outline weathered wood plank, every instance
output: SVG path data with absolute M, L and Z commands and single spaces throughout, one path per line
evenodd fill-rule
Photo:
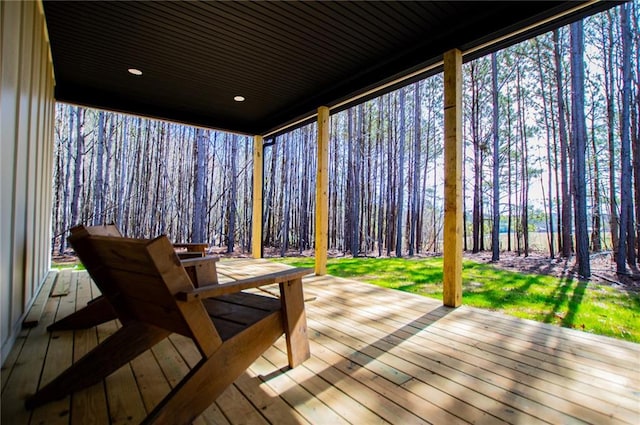
M 69 289 L 71 285 L 71 281 L 73 274 L 71 269 L 63 269 L 58 273 L 53 290 L 51 292 L 51 296 L 54 297 L 64 296 L 69 293 Z
M 160 342 L 153 347 L 152 350 L 156 359 L 162 370 L 163 375 L 166 377 L 169 388 L 175 387 L 189 371 L 202 358 L 195 346 L 190 340 L 184 337 L 180 337 L 180 344 L 184 345 L 180 350 L 191 352 L 184 355 L 194 357 L 192 366 L 186 363 L 182 354 L 171 341 L 177 339 L 178 335 L 172 335 L 171 337 Z
M 355 423 L 359 422 L 369 424 L 382 424 L 386 422 L 383 419 L 352 398 L 351 395 L 346 394 L 318 375 L 314 373 L 303 364 L 300 367 L 286 371 L 287 376 L 305 389 L 316 398 L 332 408 L 338 414 L 350 423 Z M 287 360 L 282 352 L 273 347 L 264 353 L 263 358 L 269 361 L 273 364 L 281 364 Z
M 53 322 L 59 303 L 59 298 L 49 298 L 39 324 L 28 331 L 18 359 L 14 364 L 2 394 L 2 407 L 0 411 L 0 423 L 28 424 L 32 413 L 24 408 L 24 402 L 27 397 L 35 393 L 39 385 L 42 371 L 47 358 L 50 336 L 45 327 Z
M 198 424 L 215 425 L 232 425 L 229 421 L 224 415 L 216 403 L 213 403 L 194 421 L 194 425 Z
M 12 373 L 14 367 L 19 359 L 27 338 L 28 330 L 23 328 L 17 337 L 13 347 L 2 366 L 0 373 L 1 391 L 4 392 L 6 384 L 7 384 Z
M 47 275 L 38 295 L 24 321 L 23 322 L 23 326 L 29 328 L 37 325 L 43 313 L 50 294 L 51 294 L 52 288 L 58 276 L 58 271 L 54 270 L 50 270 Z
M 406 389 L 402 386 L 399 386 L 385 379 L 368 369 L 351 361 L 348 357 L 344 357 L 311 338 L 311 349 L 314 357 L 323 361 L 348 375 L 412 413 L 433 423 L 459 424 L 468 423 L 448 412 L 431 400 L 421 398 Z
M 104 382 L 101 382 L 82 391 L 73 394 L 71 398 L 71 425 L 98 425 L 107 423 L 109 418 L 106 398 L 104 390 Z M 70 333 L 74 334 L 73 355 L 75 362 L 86 354 L 97 345 L 97 333 L 95 327 L 87 329 L 79 330 Z M 78 281 L 76 293 L 76 311 L 83 308 L 89 300 L 93 299 L 92 292 L 92 282 L 87 272 L 78 273 Z
M 170 391 L 170 387 L 164 375 L 162 370 L 153 354 L 151 350 L 147 350 L 139 356 L 130 362 L 133 373 L 137 382 L 138 388 L 143 400 L 145 408 L 147 412 L 151 411 Z
M 235 381 L 235 385 L 262 415 L 266 418 L 269 423 L 286 425 L 291 424 L 311 424 L 283 401 L 276 392 L 267 385 L 266 386 L 250 368 Z
M 40 387 L 48 383 L 71 365 L 73 361 L 73 355 L 74 337 L 73 332 L 52 332 L 47 354 L 47 358 L 43 370 Z M 33 410 L 32 419 L 33 423 L 37 423 L 65 424 L 69 422 L 69 417 L 71 406 L 71 399 L 69 395 L 64 395 L 64 397 Z M 56 315 L 56 320 L 66 316 L 74 312 L 76 303 L 76 294 L 78 279 L 78 273 L 71 273 L 70 285 L 66 289 L 68 294 L 61 297 Z
M 231 385 L 219 396 L 216 402 L 220 409 L 228 420 L 233 424 L 262 425 L 269 424 L 266 420 L 243 395 L 236 387 L 235 385 Z
M 257 359 L 251 366 L 252 371 L 258 375 L 260 379 L 274 391 L 279 394 L 281 398 L 309 422 L 315 424 L 347 424 L 348 422 L 328 406 L 303 387 L 299 385 L 286 373 L 279 369 L 285 365 L 285 362 L 275 365 L 267 360 L 263 356 Z
M 227 318 L 237 323 L 248 325 L 246 324 L 254 323 L 258 320 L 271 312 L 279 310 L 279 302 L 276 301 L 276 307 L 269 310 L 255 308 L 241 304 L 231 303 L 216 299 L 208 299 L 204 301 L 205 307 L 210 315 L 216 317 Z M 243 294 L 247 296 L 252 294 Z
M 141 395 L 137 387 L 135 377 L 131 368 L 130 364 L 126 364 L 105 379 L 106 395 L 108 400 L 110 421 L 112 425 L 128 424 L 139 424 L 146 416 L 145 406 Z M 111 321 L 98 326 L 99 343 L 101 342 L 116 331 L 118 327 L 115 321 Z
M 434 309 L 424 316 L 415 306 L 399 300 L 390 303 L 386 296 L 376 297 L 367 303 L 360 302 L 358 296 L 347 296 L 343 299 L 336 298 L 348 303 L 351 308 L 356 307 L 358 312 L 363 312 L 373 308 L 380 310 L 380 316 L 392 320 L 397 316 L 416 321 L 415 327 L 423 325 L 428 333 L 438 333 L 439 326 L 430 326 L 436 321 L 440 323 L 447 323 L 447 328 L 442 331 L 442 335 L 447 341 L 459 334 L 462 341 L 477 340 L 469 344 L 476 348 L 479 344 L 483 344 L 487 341 L 495 340 L 496 330 L 493 326 L 491 330 L 486 329 L 491 317 L 481 317 L 476 323 L 477 327 L 473 327 L 468 331 L 474 322 L 461 319 L 470 313 L 484 316 L 484 312 L 478 310 L 465 308 L 444 314 L 442 309 Z M 538 376 L 546 370 L 555 374 L 560 385 L 571 387 L 572 380 L 568 380 L 563 376 L 562 367 L 577 372 L 571 375 L 585 384 L 592 385 L 599 382 L 603 388 L 608 388 L 608 392 L 618 389 L 618 393 L 622 396 L 629 393 L 630 389 L 604 377 L 600 376 L 601 372 L 592 365 L 588 367 L 582 367 L 580 362 L 576 360 L 574 353 L 558 351 L 554 348 L 552 353 L 540 358 L 541 362 L 535 363 L 543 369 L 529 372 Z M 521 353 L 538 358 L 543 355 L 536 353 L 537 344 L 528 343 L 505 350 L 519 339 L 516 333 L 511 335 L 500 334 L 500 344 L 491 348 L 499 355 L 506 356 L 506 360 L 518 356 L 515 360 L 520 363 L 531 364 L 531 360 L 523 359 Z M 607 374 L 616 369 L 616 365 L 608 363 L 609 355 L 603 354 L 599 365 L 607 370 Z M 624 370 L 614 374 L 617 381 L 622 380 L 628 384 L 633 381 L 628 379 L 629 373 Z M 571 333 L 579 337 L 581 332 L 558 328 L 558 332 Z M 594 390 L 591 386 L 584 394 L 591 395 Z M 532 321 L 530 325 L 535 329 L 539 324 Z M 609 338 L 602 338 L 601 344 L 605 345 Z M 518 319 L 510 319 L 514 323 L 518 323 Z M 401 310 L 392 306 L 403 306 Z M 561 367 L 553 367 L 559 362 Z M 567 344 L 559 343 L 552 346 L 563 345 Z M 521 329 L 520 334 L 526 333 Z M 398 319 L 399 323 L 405 319 Z M 550 379 L 554 378 L 553 374 Z
M 362 406 L 369 410 L 369 412 L 357 417 L 356 421 L 362 420 L 371 423 L 377 422 L 382 423 L 391 423 L 398 422 L 416 424 L 427 424 L 428 422 L 406 410 L 402 405 L 397 404 L 376 391 L 372 390 L 363 383 L 351 376 L 350 371 L 346 373 L 335 367 L 330 363 L 325 362 L 314 356 L 304 363 L 304 368 L 300 368 L 308 371 L 309 376 L 317 376 L 323 379 L 330 385 L 336 388 Z M 281 343 L 275 343 L 280 355 L 286 355 L 286 345 Z M 378 417 L 372 417 L 370 422 L 366 419 L 372 412 Z
M 514 412 L 510 412 L 505 407 L 495 400 L 469 387 L 464 386 L 451 379 L 437 374 L 446 372 L 447 367 L 440 370 L 433 370 L 431 363 L 427 368 L 423 368 L 419 365 L 388 353 L 367 342 L 351 337 L 347 337 L 344 329 L 333 329 L 310 320 L 310 324 L 314 330 L 321 328 L 325 338 L 321 340 L 324 345 L 344 356 L 363 367 L 370 368 L 372 363 L 385 364 L 387 368 L 397 370 L 404 374 L 416 377 L 402 383 L 403 387 L 421 397 L 432 401 L 441 406 L 446 406 L 449 412 L 469 422 L 490 423 L 509 422 L 500 418 L 501 414 L 511 414 L 513 419 L 518 416 Z M 357 333 L 358 338 L 367 338 L 363 333 Z M 464 397 L 457 398 L 460 393 L 464 393 Z M 450 376 L 456 372 L 451 370 Z
M 317 299 L 306 306 L 312 358 L 294 370 L 287 369 L 286 342 L 282 337 L 194 422 L 199 424 L 262 423 L 374 423 L 381 420 L 393 423 L 502 423 L 526 423 L 549 422 L 635 424 L 640 414 L 640 398 L 636 392 L 638 370 L 633 361 L 640 351 L 640 345 L 613 340 L 608 354 L 609 339 L 466 307 L 447 309 L 437 301 L 350 281 L 325 276 L 305 278 L 305 293 Z M 82 272 L 68 297 L 49 298 L 39 325 L 23 332 L 24 339 L 17 343 L 2 371 L 2 423 L 64 423 L 85 424 L 138 423 L 148 410 L 202 358 L 191 339 L 174 334 L 108 378 L 108 384 L 101 383 L 72 395 L 70 406 L 68 401 L 50 403 L 32 416 L 22 407 L 23 387 L 34 391 L 41 374 L 43 381 L 67 360 L 71 348 L 74 360 L 86 352 L 116 329 L 116 322 L 76 333 L 72 340 L 42 331 L 53 319 L 81 306 L 98 292 Z M 259 260 L 228 261 L 236 274 L 251 276 L 261 273 Z M 282 270 L 282 265 L 267 262 L 261 272 Z M 130 393 L 120 391 L 118 386 L 129 387 Z M 610 361 L 619 354 L 619 361 Z
M 366 289 L 370 286 L 344 280 L 339 281 L 345 295 L 338 295 L 336 299 L 350 303 L 349 306 L 360 309 L 373 307 L 385 309 L 387 313 L 393 312 L 393 317 L 398 317 L 417 320 L 417 324 L 429 325 L 435 321 L 450 324 L 456 328 L 473 326 L 475 331 L 480 331 L 490 339 L 497 334 L 515 344 L 521 344 L 523 348 L 549 354 L 556 358 L 565 359 L 573 364 L 584 364 L 590 367 L 604 366 L 607 370 L 623 368 L 616 374 L 621 375 L 633 370 L 636 363 L 633 358 L 640 359 L 640 346 L 627 342 L 542 323 L 513 318 L 494 312 L 470 308 L 459 309 L 454 311 L 438 307 L 435 300 L 378 287 L 377 296 Z M 367 295 L 371 302 L 360 302 L 358 294 Z M 609 361 L 609 357 L 617 357 L 614 365 Z M 610 352 L 608 348 L 610 342 L 614 346 Z M 425 317 L 416 319 L 416 314 Z M 309 278 L 308 282 L 313 282 L 315 278 Z M 428 310 L 423 309 L 425 305 L 429 306 Z M 488 322 L 492 324 L 489 330 Z
M 109 419 L 109 415 L 105 391 L 104 382 L 100 382 L 84 390 L 72 394 L 71 413 L 71 425 L 98 425 L 108 423 Z M 95 328 L 74 331 L 75 336 L 74 347 L 74 361 L 80 358 L 86 354 L 97 345 L 97 334 Z
M 187 373 L 189 369 L 195 366 L 202 358 L 194 343 L 189 339 L 180 335 L 174 334 L 166 341 L 164 341 L 160 344 L 170 343 L 173 347 L 173 354 L 165 354 L 167 361 L 163 361 L 163 357 L 158 357 L 159 361 L 163 366 L 163 370 L 168 378 L 171 385 L 175 385 Z M 198 422 L 209 424 L 229 424 L 229 422 L 216 403 L 212 403 L 201 415 L 194 423 Z M 166 348 L 165 353 L 171 353 L 170 348 Z M 171 357 L 176 354 L 179 357 Z
M 364 308 L 357 310 L 364 320 L 342 318 L 339 323 L 326 318 L 322 324 L 351 327 L 360 326 L 363 321 L 369 324 L 370 328 L 362 328 L 364 332 L 358 335 L 360 339 L 370 334 L 373 341 L 377 336 L 376 346 L 387 352 L 397 351 L 400 358 L 411 360 L 414 364 L 429 365 L 434 359 L 438 359 L 438 364 L 430 365 L 428 369 L 438 368 L 442 365 L 448 365 L 452 370 L 468 372 L 473 379 L 479 379 L 483 382 L 464 384 L 473 388 L 478 388 L 482 385 L 491 385 L 482 388 L 482 391 L 489 394 L 494 385 L 499 386 L 506 390 L 524 385 L 538 386 L 539 389 L 532 387 L 527 394 L 527 400 L 517 395 L 510 397 L 516 400 L 514 406 L 530 413 L 544 416 L 545 410 L 539 406 L 548 406 L 563 411 L 573 411 L 576 416 L 590 422 L 599 422 L 612 420 L 601 415 L 597 410 L 597 406 L 608 407 L 607 411 L 611 412 L 610 406 L 594 398 L 585 409 L 585 399 L 591 397 L 595 389 L 591 387 L 591 393 L 578 395 L 569 401 L 557 396 L 565 393 L 567 389 L 559 386 L 550 389 L 548 384 L 540 383 L 540 372 L 529 371 L 530 376 L 519 371 L 524 367 L 517 363 L 513 363 L 513 369 L 504 368 L 503 359 L 495 356 L 488 359 L 480 359 L 476 356 L 486 356 L 486 350 L 478 350 L 477 346 L 481 341 L 469 345 L 466 351 L 454 342 L 448 332 L 440 341 L 432 335 L 425 336 L 423 342 L 421 328 L 415 328 L 415 334 L 408 330 L 399 330 L 392 326 L 385 325 L 381 319 L 386 316 L 378 316 L 366 313 Z M 341 310 L 338 305 L 314 303 L 313 308 L 325 308 L 323 316 L 330 317 Z M 624 420 L 631 419 L 632 412 L 620 407 L 615 409 L 616 416 Z M 408 345 L 412 348 L 405 353 L 395 348 L 396 344 Z M 471 331 L 462 342 L 472 340 L 475 336 Z M 494 389 L 496 399 L 502 398 L 498 389 Z M 438 374 L 447 376 L 446 371 L 437 370 Z M 415 357 L 420 351 L 424 352 L 423 356 Z M 461 377 L 457 375 L 450 378 L 455 380 Z M 374 328 L 379 328 L 382 332 L 376 332 Z M 514 374 L 520 379 L 514 380 Z M 432 330 L 438 326 L 427 328 Z M 418 376 L 413 371 L 412 376 Z

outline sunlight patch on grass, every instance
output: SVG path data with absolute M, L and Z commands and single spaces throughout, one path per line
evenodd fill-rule
M 565 278 L 561 279 L 549 276 L 523 273 L 498 269 L 491 265 L 465 260 L 463 264 L 463 304 L 471 306 L 499 311 L 510 315 L 632 341 L 640 343 L 640 295 L 631 294 L 606 286 Z M 438 299 L 442 299 L 442 257 L 428 258 L 334 258 L 328 260 L 327 270 L 329 274 Z M 271 260 L 299 267 L 314 267 L 314 258 L 279 258 Z
M 75 271 L 81 271 L 86 270 L 83 264 L 79 262 L 77 263 L 52 263 L 51 265 L 51 269 L 54 270 L 58 270 L 58 271 L 66 269 L 71 269 Z

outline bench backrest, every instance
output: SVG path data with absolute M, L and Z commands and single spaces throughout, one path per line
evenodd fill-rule
M 118 236 L 106 236 L 91 234 L 85 229 L 72 232 L 69 241 L 96 284 L 111 304 L 121 321 L 136 320 L 196 339 L 196 343 L 200 346 L 198 334 L 213 336 L 216 341 L 219 337 L 202 303 L 184 302 L 177 300 L 174 295 L 179 292 L 192 290 L 194 287 L 167 237 L 163 235 L 151 240 L 126 238 Z

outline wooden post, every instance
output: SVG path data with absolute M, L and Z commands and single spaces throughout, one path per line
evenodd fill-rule
M 327 271 L 328 229 L 328 160 L 329 138 L 329 108 L 321 106 L 318 110 L 318 128 L 317 132 L 318 142 L 317 174 L 316 193 L 316 212 L 315 235 L 315 271 L 316 275 L 325 275 Z
M 252 220 L 252 254 L 253 258 L 262 258 L 262 236 L 263 214 L 263 136 L 254 136 L 253 163 L 253 194 L 252 203 L 253 207 Z
M 458 307 L 462 301 L 462 253 L 463 249 L 462 240 L 463 210 L 462 195 L 462 55 L 460 50 L 452 49 L 444 54 L 444 135 L 445 139 L 444 154 L 444 164 L 445 180 L 444 197 L 445 201 L 444 212 L 444 231 L 443 302 L 445 306 Z

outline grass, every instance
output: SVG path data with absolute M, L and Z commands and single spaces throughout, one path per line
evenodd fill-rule
M 59 270 L 70 269 L 77 271 L 79 271 L 86 270 L 84 266 L 81 262 L 63 263 L 55 263 L 55 262 L 51 264 L 51 269 L 61 271 Z
M 509 315 L 582 330 L 593 333 L 640 343 L 640 295 L 624 292 L 608 286 L 570 279 L 561 279 L 549 276 L 516 272 L 498 269 L 491 265 L 465 260 L 463 264 L 463 303 L 470 306 L 500 311 Z M 329 259 L 327 268 L 329 274 L 434 298 L 442 300 L 442 258 L 412 259 L 384 258 L 340 258 Z M 272 260 L 300 267 L 313 267 L 314 258 L 280 258 Z

